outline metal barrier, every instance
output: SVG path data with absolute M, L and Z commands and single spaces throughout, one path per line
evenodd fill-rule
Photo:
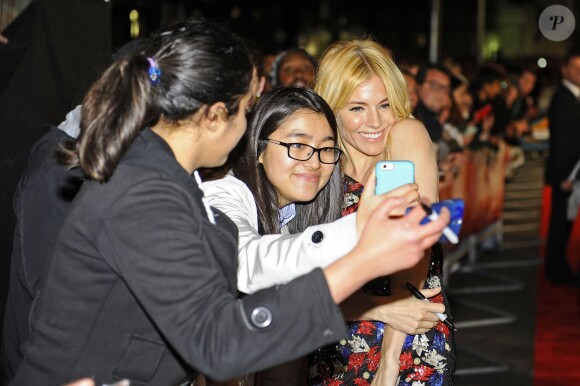
M 453 176 L 453 181 L 444 185 L 444 189 L 440 191 L 440 199 L 461 198 L 465 201 L 465 210 L 459 244 L 453 247 L 446 247 L 444 265 L 444 285 L 448 286 L 450 276 L 457 272 L 467 272 L 485 277 L 495 283 L 483 286 L 473 286 L 465 288 L 448 288 L 446 292 L 448 296 L 453 296 L 454 303 L 482 312 L 486 316 L 472 320 L 455 320 L 455 325 L 460 329 L 470 328 L 509 323 L 516 321 L 516 315 L 502 309 L 482 304 L 470 299 L 456 298 L 484 292 L 516 291 L 524 288 L 524 284 L 510 278 L 487 271 L 478 261 L 479 252 L 483 245 L 502 246 L 503 206 L 505 190 L 504 174 L 507 161 L 507 149 L 503 144 L 496 150 L 486 148 L 473 152 L 467 152 L 464 157 L 464 165 Z M 481 366 L 461 368 L 457 369 L 456 374 L 460 375 L 492 373 L 506 371 L 509 366 L 474 350 L 458 347 L 457 352 L 476 357 Z

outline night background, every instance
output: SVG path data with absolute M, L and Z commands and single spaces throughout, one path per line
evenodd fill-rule
M 264 54 L 275 54 L 289 47 L 303 47 L 317 58 L 332 41 L 371 36 L 390 49 L 397 61 L 431 61 L 452 58 L 462 64 L 464 74 L 470 78 L 476 66 L 491 62 L 499 62 L 508 66 L 524 63 L 536 63 L 541 57 L 547 60 L 547 66 L 539 72 L 541 76 L 557 76 L 558 61 L 570 47 L 578 45 L 578 34 L 576 30 L 568 39 L 558 42 L 548 40 L 539 31 L 538 18 L 543 9 L 556 3 L 545 0 L 475 0 L 463 1 L 459 0 L 365 1 L 352 2 L 327 0 L 314 1 L 220 0 L 84 0 L 58 0 L 42 11 L 55 29 L 49 35 L 55 37 L 59 34 L 67 38 L 69 49 L 83 37 L 85 49 L 93 41 L 92 53 L 94 60 L 86 62 L 96 75 L 114 50 L 133 38 L 147 35 L 163 24 L 193 16 L 225 20 L 241 35 L 254 41 Z M 1 0 L 0 5 L 0 31 L 10 34 L 10 23 L 30 4 L 32 0 Z M 580 5 L 577 0 L 558 2 L 574 12 Z M 43 1 L 35 1 L 41 8 Z

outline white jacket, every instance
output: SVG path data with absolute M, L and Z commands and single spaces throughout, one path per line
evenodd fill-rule
M 246 184 L 231 175 L 226 175 L 222 180 L 203 182 L 202 187 L 209 204 L 224 213 L 237 225 L 239 242 L 238 288 L 241 292 L 249 294 L 277 284 L 283 284 L 318 267 L 325 267 L 352 250 L 358 241 L 356 229 L 356 214 L 349 215 L 331 223 L 313 226 L 298 234 L 259 235 L 258 230 L 258 215 L 254 197 Z M 322 239 L 319 233 L 313 238 L 315 232 L 322 232 Z

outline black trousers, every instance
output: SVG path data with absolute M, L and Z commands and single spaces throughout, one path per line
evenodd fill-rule
M 561 278 L 573 274 L 569 264 L 566 252 L 572 228 L 572 222 L 568 221 L 566 216 L 567 210 L 567 203 L 570 192 L 563 191 L 559 186 L 552 186 L 551 209 L 550 223 L 547 243 L 545 263 L 545 274 L 547 278 Z

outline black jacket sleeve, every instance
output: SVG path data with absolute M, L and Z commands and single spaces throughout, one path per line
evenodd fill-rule
M 264 290 L 240 300 L 236 299 L 228 280 L 227 270 L 237 266 L 237 248 L 224 249 L 219 240 L 221 229 L 207 221 L 202 207 L 178 184 L 166 181 L 150 180 L 134 186 L 122 194 L 110 211 L 97 246 L 113 268 L 125 281 L 136 298 L 169 343 L 190 366 L 217 380 L 225 380 L 301 356 L 319 347 L 339 340 L 345 333 L 343 318 L 331 297 L 322 271 L 318 269 L 286 285 Z M 222 256 L 225 250 L 231 256 Z

